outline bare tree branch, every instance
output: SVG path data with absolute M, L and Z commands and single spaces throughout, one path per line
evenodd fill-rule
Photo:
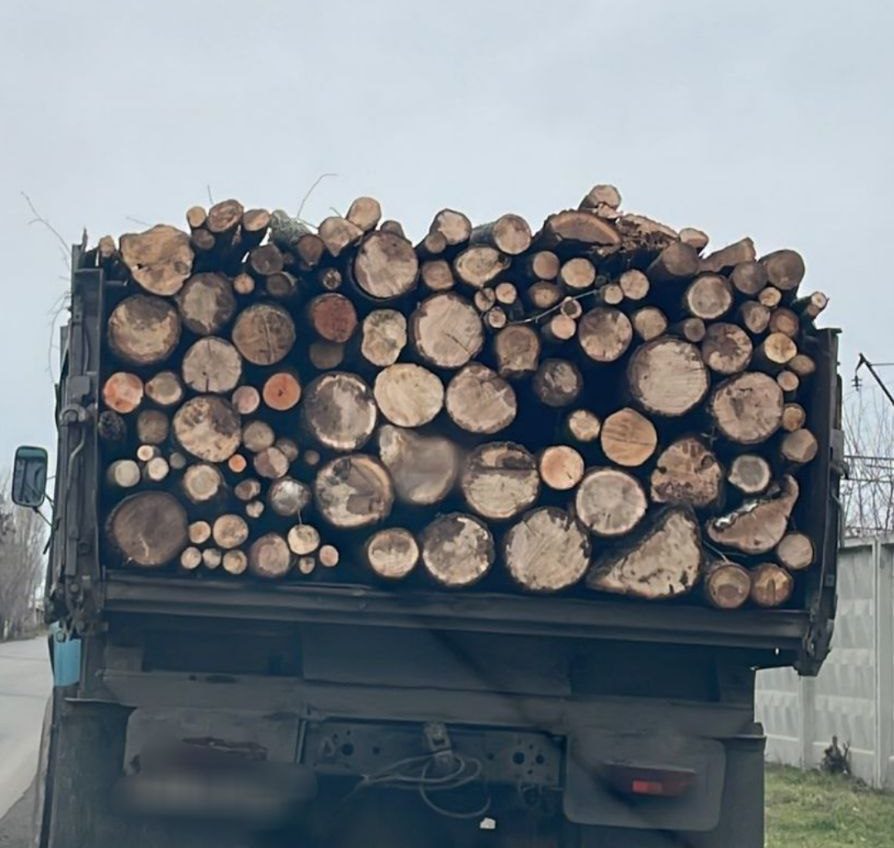
M 71 269 L 71 259 L 67 242 L 59 232 L 47 219 L 42 216 L 36 208 L 29 195 L 25 191 L 19 192 L 26 202 L 33 217 L 28 223 L 29 226 L 35 224 L 40 224 L 46 228 L 59 242 L 63 260 L 70 271 Z
M 327 178 L 337 178 L 339 174 L 333 173 L 323 173 L 317 178 L 303 196 L 298 208 L 296 215 L 296 218 L 300 219 L 305 205 L 314 191 L 323 180 Z

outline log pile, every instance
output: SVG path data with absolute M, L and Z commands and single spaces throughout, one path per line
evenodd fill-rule
M 514 213 L 477 226 L 455 209 L 437 212 L 425 237 L 414 245 L 372 198 L 361 198 L 315 228 L 279 210 L 246 209 L 236 200 L 188 209 L 185 230 L 163 225 L 102 243 L 86 256 L 117 284 L 108 288 L 100 414 L 108 564 L 271 579 L 375 579 L 460 588 L 486 581 L 531 592 L 596 591 L 656 600 L 691 593 L 718 608 L 783 606 L 794 592 L 797 574 L 813 564 L 817 545 L 796 524 L 800 472 L 822 449 L 811 428 L 812 324 L 828 302 L 824 294 L 799 292 L 805 263 L 792 249 L 759 256 L 750 238 L 709 252 L 705 233 L 688 227 L 678 232 L 644 216 L 622 213 L 617 189 L 597 185 L 576 208 L 549 215 L 538 230 Z

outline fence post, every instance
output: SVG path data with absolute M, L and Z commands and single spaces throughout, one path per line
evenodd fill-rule
M 816 732 L 816 677 L 799 677 L 799 717 L 798 726 L 800 749 L 800 767 L 805 770 L 813 768 L 815 764 L 813 750 Z
M 893 752 L 894 738 L 894 570 L 891 547 L 877 536 L 873 541 L 874 589 L 874 614 L 875 632 L 874 637 L 875 681 L 874 728 L 875 732 L 874 785 L 879 788 L 884 788 L 888 782 L 889 763 Z

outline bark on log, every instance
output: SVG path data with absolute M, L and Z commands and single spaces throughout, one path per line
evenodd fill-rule
M 592 287 L 596 280 L 596 268 L 590 260 L 584 257 L 573 257 L 562 264 L 558 277 L 559 282 L 570 291 L 574 293 L 580 292 Z
M 569 445 L 553 445 L 544 449 L 538 456 L 538 468 L 542 481 L 553 490 L 566 491 L 572 489 L 582 480 L 585 469 L 584 459 L 578 451 Z
M 585 313 L 580 320 L 578 328 L 578 341 L 585 354 L 593 361 L 603 363 L 616 361 L 624 354 L 630 345 L 633 335 L 633 328 L 627 316 L 619 310 L 610 307 L 598 306 Z
M 205 395 L 192 398 L 182 405 L 175 414 L 173 420 L 173 433 L 178 443 L 190 454 L 202 460 L 210 462 L 224 462 L 238 449 L 241 439 L 241 424 L 239 415 L 227 401 L 215 395 Z
M 317 276 L 317 281 L 320 287 L 327 291 L 336 291 L 342 286 L 343 280 L 343 276 L 339 270 L 332 267 L 328 267 L 320 270 Z
M 412 314 L 409 325 L 410 337 L 417 353 L 429 364 L 448 369 L 460 368 L 478 355 L 484 344 L 484 329 L 477 310 L 468 300 L 452 292 L 446 292 L 433 295 L 422 302 Z
M 127 266 L 135 282 L 149 293 L 162 296 L 170 296 L 177 293 L 191 274 L 194 255 L 188 235 L 180 230 L 166 225 L 159 225 L 139 234 L 125 234 L 120 237 L 120 253 L 123 263 Z
M 232 332 L 232 340 L 241 355 L 249 362 L 255 365 L 267 366 L 275 364 L 283 359 L 293 347 L 296 336 L 294 323 L 288 312 L 278 305 L 266 303 L 257 303 L 243 310 L 237 317 Z
M 624 408 L 607 416 L 602 423 L 601 434 L 601 448 L 606 457 L 616 464 L 625 467 L 639 467 L 655 452 L 658 442 L 658 434 L 652 422 L 636 410 L 629 408 Z
M 287 543 L 280 534 L 270 532 L 253 541 L 248 552 L 248 568 L 251 573 L 261 578 L 276 579 L 281 578 L 287 575 L 292 566 L 291 555 Z
M 801 570 L 807 568 L 814 562 L 815 554 L 815 549 L 812 541 L 806 534 L 794 531 L 785 534 L 776 547 L 775 553 L 777 558 L 782 565 L 791 570 Z
M 531 244 L 532 236 L 530 225 L 521 217 L 514 214 L 505 214 L 493 222 L 473 227 L 469 237 L 470 244 L 475 245 L 481 244 L 490 246 L 507 255 L 512 256 L 519 255 L 525 252 Z
M 377 531 L 368 538 L 364 547 L 364 558 L 368 566 L 377 576 L 389 580 L 401 580 L 412 572 L 420 558 L 420 548 L 413 534 L 403 528 L 388 528 Z
M 576 365 L 568 360 L 551 358 L 543 361 L 534 376 L 532 383 L 533 391 L 540 401 L 550 407 L 559 408 L 573 404 L 580 395 L 583 389 L 583 377 Z
M 677 505 L 689 505 L 695 508 L 704 508 L 717 504 L 721 499 L 724 476 L 723 470 L 715 455 L 699 438 L 688 436 L 677 440 L 667 447 L 659 456 L 651 476 L 651 500 L 657 503 Z
M 805 267 L 803 259 L 796 251 L 787 249 L 775 251 L 762 257 L 760 261 L 766 271 L 769 283 L 782 291 L 789 291 L 797 289 L 805 275 Z
M 703 341 L 707 332 L 705 321 L 703 319 L 695 317 L 689 317 L 675 323 L 668 328 L 669 333 L 680 337 L 687 341 L 696 344 Z
M 489 368 L 477 362 L 472 362 L 457 372 L 448 385 L 444 404 L 448 414 L 456 425 L 467 432 L 491 435 L 509 426 L 517 415 L 517 402 L 515 393 L 509 383 Z M 389 417 L 394 423 L 413 426 Z
M 799 494 L 798 484 L 792 476 L 785 476 L 778 490 L 758 499 L 748 501 L 732 512 L 708 521 L 707 532 L 712 541 L 750 555 L 767 554 L 781 541 L 786 532 L 790 516 Z
M 550 281 L 555 280 L 558 274 L 560 267 L 560 261 L 557 255 L 551 251 L 542 250 L 534 253 L 528 256 L 523 260 L 522 267 L 526 276 L 535 280 Z
M 732 307 L 734 301 L 731 287 L 726 278 L 719 275 L 707 274 L 698 277 L 687 289 L 684 295 L 684 307 L 692 316 L 706 320 L 715 320 L 726 314 Z
M 282 451 L 275 447 L 268 447 L 258 452 L 253 459 L 253 467 L 258 476 L 267 479 L 276 480 L 285 476 L 288 472 L 290 464 L 288 459 Z
M 364 232 L 368 232 L 376 228 L 381 218 L 382 212 L 379 202 L 372 197 L 362 196 L 355 199 L 351 204 L 346 214 L 346 219 Z
M 285 266 L 284 254 L 274 242 L 254 248 L 248 255 L 248 266 L 251 271 L 260 277 L 266 277 L 283 271 Z
M 281 477 L 270 484 L 267 495 L 267 502 L 273 512 L 280 516 L 292 517 L 300 515 L 312 502 L 313 494 L 311 488 L 302 482 L 290 477 Z
M 223 550 L 228 550 L 237 548 L 247 540 L 249 535 L 249 527 L 241 516 L 234 514 L 224 514 L 217 517 L 212 526 L 212 537 L 216 545 Z
M 588 588 L 652 600 L 673 597 L 688 593 L 697 581 L 701 570 L 702 553 L 698 523 L 691 511 L 679 508 L 670 508 L 657 516 L 639 538 L 620 549 L 597 557 L 586 578 Z
M 359 449 L 368 441 L 375 429 L 377 417 L 377 407 L 372 391 L 359 376 L 346 372 L 336 371 L 323 374 L 311 382 L 306 391 L 301 407 L 301 422 L 306 431 L 322 446 L 339 451 L 351 451 Z
M 102 396 L 105 405 L 116 413 L 127 414 L 136 410 L 142 402 L 144 390 L 142 381 L 134 374 L 127 372 L 115 372 L 103 383 Z
M 323 220 L 318 229 L 318 234 L 330 255 L 336 258 L 348 247 L 360 241 L 364 234 L 360 228 L 340 216 L 330 216 Z
M 286 271 L 281 271 L 269 275 L 265 278 L 264 285 L 265 292 L 268 296 L 279 299 L 288 299 L 298 294 L 300 288 L 298 278 Z
M 714 372 L 729 376 L 745 370 L 750 363 L 753 351 L 752 343 L 746 332 L 736 324 L 728 323 L 713 323 L 707 329 L 701 347 L 702 356 L 707 366 Z
M 290 216 L 282 210 L 276 210 L 271 214 L 270 225 L 270 234 L 272 242 L 282 250 L 296 255 L 307 268 L 313 268 L 318 264 L 325 250 L 325 245 L 322 239 L 305 224 Z
M 379 457 L 392 477 L 397 498 L 404 502 L 419 505 L 432 505 L 444 499 L 453 487 L 458 473 L 458 454 L 455 445 L 448 439 L 441 437 L 427 437 L 390 425 L 384 425 L 379 429 L 378 436 Z
M 485 245 L 474 245 L 465 249 L 454 259 L 453 266 L 454 273 L 459 280 L 474 288 L 482 288 L 491 282 L 510 265 L 510 259 L 491 246 Z
M 763 373 L 745 372 L 726 380 L 714 391 L 709 404 L 709 411 L 722 435 L 739 444 L 752 445 L 762 442 L 769 438 L 781 425 L 783 409 L 783 393 L 776 381 Z
M 677 231 L 666 225 L 642 215 L 630 214 L 622 214 L 614 223 L 621 237 L 621 249 L 628 252 L 647 251 L 652 252 L 659 251 L 671 244 L 680 240 Z
M 653 282 L 672 282 L 693 277 L 698 273 L 700 262 L 698 252 L 691 246 L 682 242 L 673 242 L 663 249 L 659 255 L 649 266 L 646 271 L 648 278 Z
M 445 238 L 448 246 L 453 246 L 467 242 L 473 229 L 467 216 L 460 212 L 450 209 L 443 209 L 437 213 L 429 230 L 441 233 Z
M 327 292 L 312 299 L 307 306 L 307 315 L 308 321 L 314 333 L 322 339 L 337 343 L 346 343 L 352 337 L 358 326 L 358 317 L 353 303 L 345 296 L 336 292 Z
M 109 466 L 106 473 L 106 480 L 112 485 L 121 488 L 132 488 L 140 483 L 141 477 L 141 471 L 139 465 L 134 460 L 128 459 L 122 459 L 112 462 Z
M 697 347 L 687 342 L 669 337 L 663 337 L 642 345 L 633 354 L 627 368 L 627 382 L 632 397 L 645 410 L 660 416 L 673 417 L 682 416 L 694 408 L 704 399 L 709 387 L 708 372 Z
M 140 412 L 137 418 L 136 429 L 138 440 L 142 443 L 154 445 L 164 444 L 168 437 L 170 428 L 170 422 L 168 416 L 162 412 L 157 410 L 148 409 Z
M 305 524 L 297 524 L 288 531 L 287 538 L 287 542 L 290 549 L 296 556 L 306 556 L 314 553 L 320 547 L 321 539 L 319 532 L 315 527 Z
M 273 410 L 282 412 L 294 408 L 300 400 L 302 391 L 301 383 L 297 375 L 290 371 L 280 371 L 271 375 L 264 383 L 261 394 L 264 402 L 267 407 Z
M 158 491 L 148 491 L 131 495 L 120 502 L 113 510 L 108 520 L 107 531 L 110 542 L 122 555 L 124 564 L 146 567 L 162 566 L 174 560 L 188 544 L 188 523 L 185 509 L 173 495 Z
M 547 249 L 562 245 L 582 245 L 596 248 L 599 253 L 607 254 L 619 248 L 621 244 L 621 238 L 616 228 L 592 213 L 585 211 L 567 210 L 548 216 L 541 230 L 534 239 L 538 247 Z
M 797 345 L 789 336 L 779 332 L 770 332 L 757 347 L 755 353 L 755 362 L 759 364 L 764 368 L 773 371 L 779 370 L 797 355 Z
M 571 516 L 563 510 L 553 507 L 544 507 L 530 512 L 510 528 L 503 541 L 503 554 L 507 569 L 516 583 L 528 591 L 537 592 L 555 592 L 573 586 L 583 578 L 590 564 L 590 539 L 585 529 Z
M 419 267 L 419 262 L 412 244 L 407 240 L 394 234 L 379 231 L 368 234 L 359 247 L 353 262 L 354 277 L 359 287 L 368 295 L 377 299 L 391 299 L 399 297 L 412 290 L 416 284 Z
M 445 260 L 430 260 L 422 263 L 420 274 L 423 283 L 432 291 L 446 291 L 451 289 L 455 286 L 455 281 L 452 269 L 450 263 Z
M 825 293 L 817 291 L 804 298 L 796 299 L 793 304 L 793 309 L 804 318 L 808 320 L 815 320 L 824 311 L 828 304 L 829 298 Z
M 328 523 L 338 528 L 351 529 L 369 526 L 384 520 L 390 514 L 394 499 L 394 488 L 387 470 L 378 460 L 363 454 L 354 454 L 334 459 L 321 468 L 314 482 L 314 496 L 319 513 Z
M 539 335 L 528 325 L 518 324 L 505 327 L 496 334 L 493 341 L 493 351 L 497 366 L 498 374 L 505 379 L 514 380 L 521 379 L 536 372 L 539 365 L 541 346 Z
M 266 235 L 270 224 L 271 216 L 270 212 L 265 209 L 256 208 L 247 210 L 242 214 L 240 229 L 242 240 L 240 247 L 250 249 L 260 243 Z
M 199 463 L 188 467 L 184 473 L 181 484 L 186 498 L 191 502 L 197 504 L 207 503 L 216 499 L 221 495 L 224 489 L 224 483 L 223 478 L 216 465 L 205 463 Z
M 177 311 L 172 304 L 157 297 L 139 294 L 124 299 L 111 312 L 107 325 L 109 346 L 117 356 L 129 363 L 142 366 L 156 364 L 166 359 L 173 353 L 180 339 L 180 321 Z
M 493 537 L 485 524 L 475 517 L 457 512 L 438 517 L 427 526 L 421 535 L 422 562 L 428 574 L 440 584 L 449 588 L 459 588 L 472 585 L 484 577 L 493 565 L 495 554 Z
M 337 368 L 343 364 L 345 356 L 345 345 L 338 343 L 321 340 L 316 340 L 309 345 L 308 350 L 308 356 L 312 365 L 319 370 L 330 370 Z
M 632 326 L 635 333 L 646 342 L 652 341 L 664 334 L 668 326 L 668 322 L 664 313 L 656 307 L 647 306 L 639 309 L 632 314 Z
M 537 281 L 528 288 L 525 293 L 525 297 L 535 311 L 550 309 L 558 304 L 562 299 L 564 294 L 562 288 L 553 282 L 543 281 Z
M 385 368 L 377 374 L 374 384 L 373 392 L 377 406 L 386 419 L 392 423 L 402 427 L 420 427 L 432 421 L 440 412 L 444 405 L 445 393 L 444 385 L 438 376 L 422 366 L 411 363 L 396 363 Z
M 782 300 L 782 290 L 772 286 L 767 286 L 758 293 L 757 298 L 760 303 L 771 309 L 777 307 Z
M 248 423 L 242 428 L 241 438 L 244 446 L 252 453 L 257 453 L 269 447 L 273 446 L 276 438 L 273 428 L 265 422 L 260 420 L 256 420 Z
M 157 405 L 164 407 L 170 407 L 178 404 L 183 399 L 184 391 L 178 375 L 172 371 L 161 371 L 148 380 L 144 387 L 146 396 Z
M 771 314 L 768 326 L 771 333 L 781 333 L 791 338 L 796 340 L 800 333 L 800 320 L 797 313 L 785 307 L 777 307 Z
M 804 407 L 796 403 L 786 403 L 783 409 L 782 424 L 782 428 L 787 432 L 792 432 L 801 429 L 805 425 L 807 417 Z
M 751 334 L 755 335 L 759 335 L 765 332 L 768 328 L 772 310 L 757 301 L 749 300 L 741 304 L 738 313 L 738 319 Z
M 716 608 L 726 610 L 741 608 L 749 598 L 751 590 L 751 576 L 748 570 L 738 564 L 728 560 L 718 560 L 707 567 L 704 577 L 704 594 L 709 604 Z
M 598 440 L 601 430 L 601 421 L 592 411 L 585 409 L 578 409 L 569 413 L 565 422 L 565 429 L 570 437 L 581 444 L 589 444 Z
M 709 236 L 703 231 L 699 229 L 690 227 L 685 227 L 679 231 L 679 237 L 682 242 L 689 245 L 694 248 L 697 252 L 701 253 L 710 241 Z
M 794 588 L 794 579 L 787 571 L 774 563 L 764 563 L 751 570 L 751 600 L 760 607 L 769 608 L 783 606 L 790 598 Z
M 753 241 L 749 238 L 745 238 L 739 241 L 726 246 L 710 254 L 701 260 L 699 270 L 704 273 L 719 273 L 729 270 L 742 263 L 755 261 L 756 253 Z
M 236 302 L 232 286 L 227 278 L 215 273 L 202 273 L 191 276 L 178 294 L 176 299 L 183 326 L 200 335 L 210 335 L 218 333 L 232 318 L 236 310 Z
M 460 486 L 466 501 L 473 511 L 484 518 L 497 521 L 511 519 L 534 505 L 540 490 L 540 480 L 535 457 L 523 446 L 510 442 L 493 442 L 479 446 L 467 458 L 460 479 Z
M 388 367 L 396 362 L 407 343 L 407 322 L 402 313 L 392 309 L 379 309 L 371 312 L 363 319 L 362 328 L 361 355 L 370 363 L 382 368 Z
M 577 490 L 574 503 L 574 512 L 577 517 L 592 534 L 603 537 L 617 537 L 622 536 L 634 529 L 645 516 L 648 506 L 646 495 L 638 480 L 620 468 L 593 468 L 586 473 Z
M 207 335 L 194 343 L 184 354 L 182 365 L 182 374 L 185 384 L 197 392 L 219 394 L 229 393 L 238 385 L 242 376 L 242 359 L 235 346 L 222 339 Z
M 754 454 L 741 454 L 732 461 L 727 478 L 731 484 L 744 493 L 750 495 L 762 494 L 769 486 L 772 480 L 772 471 L 768 462 L 761 456 Z
M 97 433 L 100 439 L 106 442 L 113 443 L 119 443 L 125 441 L 127 437 L 127 425 L 123 417 L 118 413 L 110 409 L 101 412 L 98 418 L 97 425 Z
M 802 428 L 786 433 L 781 442 L 781 452 L 783 457 L 791 463 L 802 464 L 808 463 L 814 459 L 818 452 L 818 443 L 816 438 L 810 430 Z
M 618 283 L 626 299 L 634 301 L 639 301 L 644 299 L 648 294 L 650 290 L 650 282 L 647 276 L 641 271 L 631 269 L 621 274 L 618 280 Z
M 767 273 L 763 265 L 755 260 L 740 263 L 735 266 L 730 274 L 730 281 L 736 290 L 749 297 L 757 295 L 768 283 Z

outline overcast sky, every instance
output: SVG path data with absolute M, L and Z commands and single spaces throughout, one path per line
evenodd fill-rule
M 368 192 L 418 237 L 441 206 L 465 209 L 478 222 L 515 210 L 537 224 L 551 211 L 574 205 L 596 181 L 618 184 L 627 207 L 680 226 L 702 226 L 717 246 L 750 233 L 763 253 L 787 245 L 803 251 L 808 265 L 807 287 L 825 290 L 833 299 L 824 321 L 845 328 L 842 368 L 850 376 L 858 349 L 879 360 L 894 360 L 891 265 L 893 120 L 892 2 L 721 2 L 706 0 L 522 3 L 517 1 L 429 3 L 406 0 L 294 2 L 46 2 L 0 1 L 0 237 L 5 299 L 0 312 L 0 397 L 3 401 L 0 468 L 19 442 L 49 443 L 53 437 L 51 376 L 48 371 L 51 313 L 66 288 L 66 270 L 54 236 L 29 221 L 23 190 L 68 241 L 143 228 L 133 221 L 180 223 L 191 204 L 234 196 L 251 205 L 293 209 L 320 173 L 336 172 L 313 193 L 303 215 L 315 221 Z

